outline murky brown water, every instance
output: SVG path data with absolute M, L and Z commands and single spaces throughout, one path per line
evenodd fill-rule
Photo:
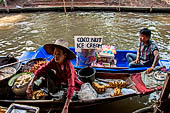
M 162 59 L 170 59 L 170 14 L 157 14 L 135 13 L 125 13 L 103 12 L 72 12 L 67 14 L 55 12 L 51 12 L 49 13 L 33 13 L 19 14 L 24 16 L 24 19 L 15 23 L 6 23 L 4 24 L 0 23 L 0 56 L 4 56 L 11 53 L 17 56 L 21 55 L 25 51 L 34 51 L 46 43 L 54 43 L 57 38 L 64 38 L 70 42 L 70 46 L 74 46 L 73 37 L 77 35 L 83 35 L 92 36 L 96 35 L 105 37 L 104 38 L 103 44 L 108 44 L 115 45 L 117 49 L 129 50 L 129 49 L 133 50 L 137 49 L 138 41 L 138 34 L 139 30 L 145 27 L 152 29 L 152 39 L 156 41 L 159 47 L 160 51 L 160 55 Z M 149 101 L 156 96 L 150 95 L 141 98 L 137 97 L 125 99 L 120 101 L 114 102 L 110 104 L 94 107 L 90 107 L 84 110 L 81 109 L 77 110 L 71 110 L 71 112 L 79 112 L 88 113 L 86 112 L 93 113 L 130 113 L 136 109 L 143 107 L 148 105 Z M 13 15 L 18 15 L 16 14 L 1 14 L 0 17 L 10 16 Z

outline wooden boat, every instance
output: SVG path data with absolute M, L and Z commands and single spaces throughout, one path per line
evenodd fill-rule
M 11 64 L 14 63 L 13 65 L 8 65 L 14 67 L 18 71 L 21 68 L 21 63 L 19 62 L 19 59 L 12 56 L 0 56 L 0 68 L 1 68 L 1 66 L 7 65 L 7 64 Z M 15 63 L 16 62 L 16 63 Z
M 21 67 L 21 63 L 17 61 L 19 61 L 19 59 L 12 56 L 8 56 L 10 55 L 6 56 L 1 56 L 0 59 L 0 69 L 2 72 L 0 72 L 0 97 L 6 95 L 10 95 L 7 93 L 10 89 L 8 87 L 4 87 L 8 85 L 7 82 L 10 78 L 12 75 L 13 74 L 15 74 L 17 70 L 18 71 Z M 2 70 L 4 70 L 4 73 L 5 71 L 9 71 L 8 69 L 9 69 L 12 71 L 9 72 L 11 73 L 5 73 L 4 74 Z M 8 67 L 7 68 L 8 64 L 13 64 L 8 66 L 11 66 L 9 67 Z M 12 69 L 13 70 L 10 69 L 12 68 L 16 69 L 15 70 L 15 71 Z M 3 95 L 2 93 L 3 91 Z M 8 76 L 5 76 L 6 75 Z
M 98 79 L 106 80 L 107 79 L 121 79 L 127 82 L 127 89 L 130 89 L 134 91 L 134 92 L 129 93 L 120 95 L 121 96 L 106 97 L 93 99 L 83 100 L 72 100 L 71 104 L 70 105 L 69 109 L 78 108 L 86 107 L 91 106 L 93 106 L 101 104 L 105 104 L 113 102 L 130 97 L 137 95 L 141 95 L 145 94 L 145 91 L 139 92 L 131 78 L 130 74 L 126 73 L 114 73 L 98 72 L 95 74 L 95 78 Z M 9 105 L 13 103 L 20 104 L 29 105 L 39 107 L 40 109 L 40 111 L 59 110 L 63 109 L 64 101 L 52 99 L 53 100 L 28 100 L 20 99 L 16 100 L 14 97 L 10 99 L 4 99 L 0 100 L 0 105 L 3 105 L 5 107 L 11 106 Z M 151 90 L 148 92 L 147 90 L 147 93 L 150 93 L 156 90 Z
M 129 68 L 127 59 L 126 58 L 126 54 L 129 53 L 137 53 L 136 51 L 132 50 L 116 50 L 117 53 L 115 54 L 115 58 L 117 62 L 115 67 L 110 68 L 100 67 L 94 67 L 97 71 L 102 72 L 107 72 L 124 73 L 131 73 L 140 72 L 145 70 L 150 67 L 143 67 Z M 43 47 L 42 45 L 36 52 L 28 51 L 23 53 L 19 58 L 19 60 L 22 60 L 20 61 L 27 59 L 44 58 L 48 60 L 48 61 L 53 58 L 53 56 L 46 53 L 46 52 Z M 157 66 L 165 66 L 167 70 L 168 70 L 170 66 L 170 62 L 167 60 L 160 60 Z M 83 64 L 77 65 L 76 60 L 76 58 L 70 61 L 73 63 L 75 69 L 79 69 L 83 68 L 88 65 L 81 65 Z M 77 52 L 76 54 L 75 49 L 74 47 L 70 47 L 70 48 L 77 56 Z

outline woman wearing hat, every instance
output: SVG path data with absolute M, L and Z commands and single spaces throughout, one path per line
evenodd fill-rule
M 75 54 L 68 48 L 68 42 L 64 41 L 66 40 L 59 39 L 57 40 L 56 40 L 55 44 L 48 44 L 44 45 L 44 48 L 48 54 L 50 54 L 54 56 L 54 58 L 52 59 L 46 64 L 41 67 L 34 73 L 35 75 L 32 80 L 28 86 L 27 91 L 26 89 L 27 97 L 30 98 L 32 97 L 32 87 L 33 83 L 39 75 L 40 76 L 41 76 L 48 73 L 50 70 L 54 70 L 55 72 L 55 74 L 53 74 L 55 79 L 55 86 L 57 87 L 64 83 L 68 84 L 67 97 L 64 107 L 62 111 L 62 113 L 68 113 L 68 107 L 70 103 L 70 101 L 73 95 L 74 90 L 78 91 L 83 83 L 77 79 L 77 76 L 73 66 L 71 62 L 69 61 L 75 58 Z

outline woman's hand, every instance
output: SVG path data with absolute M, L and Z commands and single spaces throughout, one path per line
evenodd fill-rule
M 70 99 L 67 97 L 64 107 L 62 111 L 62 113 L 68 113 L 68 109 L 71 99 Z
M 32 98 L 32 94 L 33 90 L 32 89 L 32 85 L 29 84 L 26 91 L 27 98 L 30 99 Z
M 62 113 L 68 113 L 68 106 L 64 106 L 63 111 L 62 109 Z

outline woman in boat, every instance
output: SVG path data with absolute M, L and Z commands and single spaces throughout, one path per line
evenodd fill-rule
M 75 58 L 75 54 L 68 48 L 68 42 L 62 39 L 57 39 L 59 40 L 56 40 L 55 44 L 48 44 L 44 45 L 44 48 L 48 54 L 50 54 L 54 56 L 54 58 L 52 59 L 46 64 L 41 67 L 34 73 L 35 75 L 32 80 L 28 86 L 27 90 L 26 91 L 28 99 L 30 99 L 32 96 L 32 86 L 34 82 L 38 76 L 41 76 L 45 74 L 49 75 L 51 75 L 47 73 L 52 70 L 55 72 L 55 73 L 51 79 L 54 81 L 55 86 L 51 87 L 52 88 L 52 92 L 57 92 L 60 86 L 60 85 L 64 83 L 68 85 L 67 96 L 64 107 L 62 111 L 62 113 L 68 113 L 68 108 L 73 95 L 74 90 L 78 91 L 83 83 L 77 79 L 77 76 L 73 66 L 71 62 L 69 61 Z
M 146 28 L 145 28 L 141 30 L 140 31 L 140 36 L 139 34 L 140 42 L 139 47 L 137 53 L 137 55 L 132 53 L 127 53 L 126 57 L 129 63 L 129 67 L 151 67 L 146 70 L 147 73 L 149 73 L 154 69 L 158 62 L 160 57 L 159 56 L 159 51 L 157 46 L 155 42 L 151 40 L 151 30 L 150 30 Z

